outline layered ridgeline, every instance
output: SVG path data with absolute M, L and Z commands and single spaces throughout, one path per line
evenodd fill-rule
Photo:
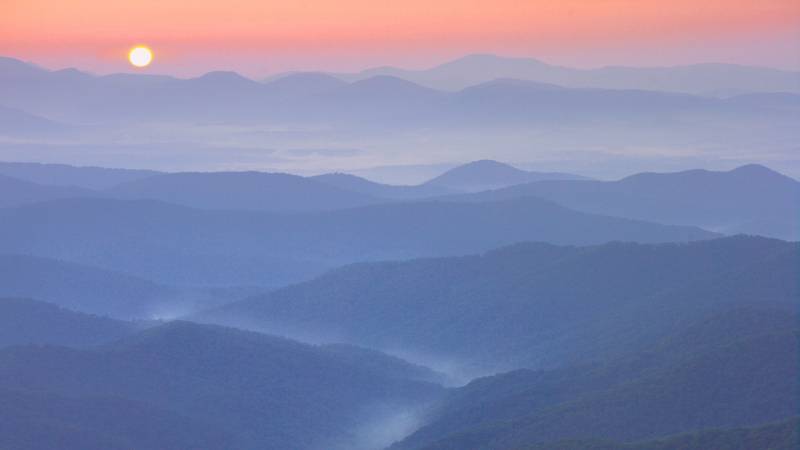
M 422 186 L 439 188 L 467 192 L 475 192 L 546 180 L 578 180 L 587 178 L 576 175 L 557 172 L 537 172 L 524 170 L 492 160 L 480 160 L 456 167 L 426 182 Z
M 273 331 L 290 336 L 350 342 L 401 354 L 467 379 L 481 373 L 525 367 L 554 367 L 573 362 L 601 360 L 640 350 L 697 317 L 739 304 L 775 304 L 790 308 L 798 302 L 798 244 L 768 239 L 742 236 L 685 244 L 650 245 L 617 243 L 585 247 L 569 247 L 546 244 L 520 244 L 476 256 L 350 265 L 313 280 L 229 305 L 202 315 L 203 320 Z
M 550 200 L 570 208 L 593 213 L 673 224 L 689 224 L 728 234 L 740 233 L 757 234 L 792 240 L 800 240 L 800 182 L 759 165 L 748 165 L 724 172 L 697 170 L 672 173 L 642 173 L 616 181 L 570 180 L 534 182 L 466 196 L 461 200 L 480 201 L 505 199 L 533 196 Z
M 217 327 L 175 322 L 142 331 L 98 348 L 81 350 L 52 346 L 11 347 L 0 350 L 0 447 L 22 450 L 57 448 L 79 449 L 162 449 L 166 448 L 241 449 L 270 448 L 368 450 L 384 447 L 413 430 L 416 410 L 441 396 L 443 388 L 424 380 L 436 378 L 436 374 L 375 352 L 339 347 L 316 347 L 273 337 Z
M 746 92 L 800 92 L 800 73 L 762 67 L 752 67 L 730 64 L 701 64 L 667 67 L 638 67 L 612 66 L 593 69 L 579 69 L 549 64 L 534 58 L 508 57 L 490 54 L 471 54 L 424 70 L 408 70 L 392 67 L 381 67 L 350 74 L 336 74 L 339 78 L 350 81 L 364 79 L 378 75 L 389 75 L 409 80 L 429 87 L 446 90 L 457 90 L 473 85 L 498 79 L 507 78 L 561 84 L 566 86 L 654 90 L 704 94 L 709 95 L 732 94 Z
M 748 165 L 724 172 L 698 170 L 670 173 L 641 173 L 615 181 L 597 181 L 566 173 L 525 171 L 496 161 L 484 160 L 458 166 L 420 185 L 398 186 L 378 183 L 351 175 L 336 173 L 307 177 L 278 173 L 253 172 L 165 173 L 111 169 L 13 163 L 0 163 L 0 206 L 14 206 L 64 198 L 146 199 L 203 209 L 247 210 L 277 212 L 312 212 L 351 208 L 400 201 L 415 201 L 434 198 L 448 201 L 499 201 L 532 196 L 550 200 L 566 207 L 591 213 L 671 224 L 696 226 L 729 234 L 743 233 L 764 235 L 792 240 L 798 239 L 798 205 L 800 201 L 800 182 L 760 165 Z M 464 192 L 473 192 L 467 195 L 452 195 Z M 90 190 L 87 186 L 102 187 Z
M 49 303 L 28 299 L 0 297 L 0 347 L 19 345 L 58 345 L 74 347 L 86 347 L 110 342 L 140 330 L 148 326 L 148 323 L 134 323 L 72 311 Z
M 244 285 L 275 286 L 305 279 L 342 264 L 364 261 L 475 253 L 522 241 L 545 241 L 563 244 L 591 244 L 617 240 L 648 242 L 686 241 L 714 237 L 713 233 L 692 227 L 678 227 L 576 212 L 534 197 L 497 202 L 436 202 L 392 203 L 342 210 L 297 214 L 274 214 L 250 211 L 199 210 L 148 200 L 127 201 L 110 199 L 66 199 L 0 209 L 0 253 L 26 254 L 59 259 L 123 272 L 168 284 L 191 285 Z
M 54 164 L 15 162 L 0 162 L 0 174 L 10 177 L 42 185 L 69 186 L 99 190 L 110 188 L 119 184 L 159 174 L 159 172 L 147 170 L 123 169 L 99 167 L 82 167 L 63 164 Z
M 583 177 L 562 173 L 525 171 L 500 162 L 484 160 L 469 163 L 453 168 L 423 184 L 406 186 L 377 183 L 357 176 L 340 173 L 331 173 L 307 177 L 281 173 L 259 172 L 194 172 L 162 173 L 154 171 L 73 166 L 56 164 L 18 163 L 0 162 L 0 184 L 3 188 L 0 206 L 11 206 L 60 198 L 98 197 L 107 198 L 160 200 L 180 205 L 208 209 L 235 209 L 286 212 L 329 210 L 369 205 L 394 200 L 412 200 L 507 186 L 541 180 L 578 179 Z
M 68 198 L 94 197 L 98 195 L 96 192 L 80 188 L 65 186 L 47 186 L 3 175 L 0 175 L 0 207 L 8 207 L 57 199 Z
M 799 445 L 796 420 L 800 390 L 796 312 L 758 306 L 733 309 L 696 320 L 692 325 L 647 348 L 646 352 L 601 364 L 573 367 L 549 371 L 518 371 L 477 380 L 450 393 L 428 424 L 391 449 L 415 449 L 438 450 L 467 448 L 477 450 L 548 449 L 578 450 L 583 449 L 738 449 L 745 448 L 794 449 Z M 771 423 L 794 419 L 780 424 Z
M 17 254 L 0 254 L 0 297 L 31 298 L 46 301 L 59 306 L 81 312 L 126 319 L 135 318 L 172 318 L 195 311 L 214 307 L 258 293 L 261 289 L 249 287 L 211 288 L 178 287 L 155 283 L 138 277 L 112 271 L 54 259 Z
M 759 87 L 730 88 L 728 94 L 760 92 L 785 92 L 755 103 L 705 96 L 663 92 L 664 82 L 646 86 L 632 81 L 599 85 L 591 88 L 585 83 L 574 83 L 554 77 L 545 80 L 509 73 L 478 79 L 451 92 L 431 88 L 406 80 L 394 73 L 377 73 L 345 83 L 321 74 L 294 74 L 262 84 L 232 72 L 213 72 L 191 79 L 181 79 L 165 76 L 119 74 L 96 76 L 75 70 L 50 71 L 9 58 L 0 58 L 0 96 L 3 106 L 52 119 L 81 123 L 174 121 L 183 123 L 200 120 L 251 123 L 255 120 L 306 125 L 325 123 L 355 125 L 360 129 L 377 125 L 383 130 L 410 126 L 442 129 L 466 126 L 487 127 L 524 122 L 554 123 L 554 119 L 568 123 L 585 122 L 590 118 L 603 121 L 648 124 L 652 118 L 664 119 L 661 124 L 673 124 L 689 111 L 714 122 L 728 125 L 743 117 L 754 120 L 768 116 L 772 119 L 787 120 L 795 113 L 782 107 L 788 102 L 796 107 L 798 98 L 786 90 L 796 91 L 798 73 L 775 71 L 765 75 Z M 715 78 L 731 81 L 731 71 L 740 71 L 736 66 L 724 66 L 724 76 L 717 67 Z M 699 67 L 685 69 L 701 77 L 709 76 Z M 758 78 L 758 69 L 743 69 Z M 643 77 L 652 80 L 652 69 Z M 673 80 L 674 73 L 663 79 Z

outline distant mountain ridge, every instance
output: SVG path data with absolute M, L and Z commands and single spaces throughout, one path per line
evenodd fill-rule
M 98 167 L 83 167 L 64 164 L 32 163 L 26 162 L 0 162 L 0 174 L 21 180 L 42 185 L 54 185 L 68 187 L 79 187 L 85 189 L 93 189 L 97 190 L 106 189 L 119 184 L 159 174 L 159 172 L 148 170 L 125 169 Z
M 59 186 L 46 186 L 31 182 L 22 180 L 0 174 L 0 208 L 16 206 L 31 203 L 66 198 L 96 197 L 99 194 L 83 188 Z
M 534 172 L 522 170 L 493 160 L 479 160 L 462 165 L 447 171 L 443 174 L 426 182 L 422 186 L 433 186 L 465 192 L 475 192 L 495 189 L 542 180 L 573 180 L 588 179 L 581 176 L 563 173 L 551 172 Z
M 201 315 L 203 320 L 279 331 L 288 335 L 312 332 L 369 347 L 406 352 L 452 362 L 466 370 L 505 370 L 521 367 L 556 367 L 571 361 L 597 360 L 634 350 L 670 330 L 673 322 L 681 323 L 720 307 L 741 302 L 763 302 L 790 305 L 800 302 L 794 271 L 800 270 L 797 244 L 763 238 L 738 236 L 683 244 L 637 244 L 611 243 L 590 247 L 563 247 L 546 244 L 520 244 L 480 255 L 352 265 L 338 269 L 312 280 L 228 305 Z
M 121 184 L 110 189 L 108 193 L 118 198 L 159 200 L 180 205 L 206 209 L 223 209 L 269 211 L 316 211 L 358 207 L 378 203 L 378 199 L 355 191 L 342 189 L 332 185 L 319 183 L 313 179 L 288 174 L 252 172 L 223 172 L 195 173 L 186 172 L 158 175 Z
M 755 427 L 795 418 L 798 404 L 798 360 L 790 355 L 797 352 L 795 312 L 758 309 L 735 309 L 698 321 L 674 334 L 664 342 L 644 352 L 605 364 L 579 366 L 550 371 L 518 371 L 478 380 L 455 392 L 445 401 L 432 422 L 392 448 L 436 450 L 459 448 L 505 450 L 525 448 L 570 449 L 636 449 L 640 448 L 737 449 L 746 438 L 750 448 L 794 448 L 798 443 L 797 431 L 784 426 L 776 430 L 763 429 L 749 435 L 743 429 L 727 435 L 735 442 L 714 442 L 715 433 L 725 435 L 720 429 Z M 618 446 L 604 446 L 603 441 L 620 442 Z
M 593 69 L 578 69 L 548 64 L 533 58 L 516 58 L 485 54 L 471 54 L 425 70 L 407 70 L 390 67 L 369 69 L 353 74 L 335 74 L 343 79 L 351 81 L 378 75 L 388 75 L 402 78 L 437 89 L 456 90 L 500 78 L 509 78 L 555 84 L 572 87 L 588 87 L 618 89 L 637 89 L 706 94 L 729 94 L 772 91 L 800 92 L 800 72 L 732 64 L 699 64 L 669 67 L 637 67 L 609 66 Z
M 178 287 L 161 284 L 127 274 L 66 261 L 21 254 L 0 254 L 0 297 L 30 298 L 45 301 L 58 306 L 79 312 L 125 319 L 171 318 L 243 298 L 261 290 L 245 287 L 213 290 L 188 287 Z
M 30 299 L 12 298 L 4 298 L 0 297 L 0 347 L 27 345 L 55 345 L 77 347 L 88 347 L 108 343 L 146 328 L 147 324 L 122 321 L 73 311 L 48 303 Z
M 536 196 L 579 210 L 600 214 L 675 224 L 690 224 L 730 234 L 741 233 L 757 234 L 791 240 L 800 240 L 800 217 L 797 213 L 800 202 L 800 182 L 760 165 L 751 164 L 728 171 L 693 170 L 671 173 L 641 173 L 616 181 L 544 181 L 518 185 L 502 189 L 462 196 L 463 200 L 474 201 L 493 200 Z
M 492 126 L 509 121 L 542 121 L 551 115 L 564 123 L 582 123 L 600 111 L 625 122 L 640 123 L 644 112 L 670 117 L 687 110 L 728 122 L 732 116 L 760 117 L 758 113 L 772 115 L 774 119 L 792 114 L 785 109 L 787 103 L 798 109 L 790 92 L 799 92 L 797 74 L 766 69 L 739 68 L 733 66 L 702 66 L 672 69 L 597 69 L 612 79 L 620 76 L 623 82 L 599 83 L 573 82 L 572 77 L 585 71 L 557 70 L 565 79 L 534 79 L 524 73 L 493 72 L 491 77 L 480 77 L 454 91 L 447 92 L 421 85 L 411 72 L 370 73 L 367 77 L 354 76 L 349 83 L 338 83 L 326 75 L 300 73 L 278 78 L 264 85 L 231 72 L 213 72 L 192 79 L 124 74 L 95 76 L 75 70 L 49 71 L 8 58 L 0 66 L 0 96 L 5 106 L 66 123 L 127 123 L 161 121 L 217 121 L 249 123 L 255 120 L 294 124 L 362 125 L 393 129 L 428 127 L 443 129 L 457 127 Z M 762 97 L 758 103 L 743 103 L 676 92 L 670 82 L 676 80 L 675 71 L 687 74 L 687 85 L 697 76 L 708 84 L 710 76 L 718 88 L 736 90 L 737 82 L 744 92 L 783 92 L 790 96 Z M 470 57 L 439 69 L 478 65 L 481 73 L 493 65 L 482 60 L 503 61 L 500 57 Z M 591 80 L 599 79 L 597 73 L 589 71 Z M 658 83 L 642 82 L 659 77 Z M 762 82 L 745 82 L 754 77 Z M 695 95 L 698 89 L 688 89 Z
M 47 402 L 17 401 L 28 412 L 28 419 L 16 430 L 0 428 L 0 443 L 13 442 L 13 437 L 30 433 L 32 427 L 62 424 L 81 431 L 85 440 L 112 438 L 129 444 L 125 448 L 200 448 L 211 450 L 270 448 L 371 450 L 375 440 L 368 434 L 358 432 L 360 423 L 380 426 L 384 420 L 391 424 L 389 411 L 412 410 L 438 398 L 444 391 L 439 385 L 404 378 L 403 371 L 386 370 L 383 358 L 366 355 L 356 358 L 326 349 L 271 336 L 185 322 L 172 322 L 140 332 L 91 350 L 77 350 L 60 347 L 13 347 L 0 350 L 0 396 L 9 391 L 28 396 L 39 394 L 72 399 L 79 414 L 64 415 L 53 398 Z M 103 421 L 86 414 L 98 410 L 94 402 L 112 399 L 130 404 L 113 414 L 111 422 L 129 419 L 132 423 L 101 425 Z M 171 412 L 171 417 L 163 417 L 164 424 L 173 424 L 174 429 L 159 429 L 136 415 L 139 409 Z M 184 446 L 192 431 L 199 436 L 209 435 L 206 442 Z M 13 419 L 14 410 L 0 408 L 4 424 Z M 68 448 L 97 448 L 76 443 L 72 434 Z M 12 447 L 26 450 L 37 447 L 26 444 Z M 155 429 L 161 431 L 153 437 L 146 432 Z M 172 447 L 170 439 L 178 439 L 177 447 Z M 141 432 L 130 433 L 129 427 Z
M 472 203 L 435 201 L 397 202 L 333 211 L 282 214 L 252 211 L 194 209 L 151 200 L 68 199 L 0 209 L 0 253 L 26 254 L 58 259 L 123 272 L 170 285 L 241 286 L 275 287 L 306 279 L 339 265 L 355 262 L 428 256 L 468 254 L 522 241 L 541 240 L 567 244 L 588 244 L 619 240 L 650 242 L 684 241 L 710 238 L 718 235 L 693 227 L 674 227 L 576 212 L 536 198 L 524 198 L 507 201 Z

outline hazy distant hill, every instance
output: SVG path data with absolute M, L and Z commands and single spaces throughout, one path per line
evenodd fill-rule
M 153 201 L 127 201 L 103 199 L 72 199 L 0 209 L 0 252 L 39 255 L 119 271 L 174 285 L 241 285 L 278 286 L 310 278 L 336 266 L 357 261 L 404 259 L 425 256 L 470 254 L 522 241 L 547 241 L 563 244 L 593 244 L 616 240 L 648 242 L 684 241 L 710 238 L 716 235 L 694 227 L 674 227 L 576 212 L 545 201 L 524 198 L 504 202 L 454 203 L 429 201 L 387 204 L 325 212 L 280 214 L 246 211 L 213 211 L 192 209 Z
M 367 194 L 341 188 L 309 178 L 279 173 L 247 172 L 224 172 L 192 173 L 184 173 L 164 174 L 124 183 L 109 190 L 108 193 L 119 198 L 159 200 L 186 206 L 208 209 L 227 209 L 273 211 L 311 211 L 357 207 L 379 202 L 379 200 Z
M 377 198 L 404 200 L 409 200 L 427 198 L 455 193 L 455 191 L 446 187 L 429 184 L 415 185 L 393 185 L 377 183 L 357 176 L 343 173 L 331 173 L 310 177 L 313 179 L 332 186 L 343 189 L 361 193 Z
M 230 72 L 213 72 L 191 79 L 138 75 L 95 76 L 75 70 L 48 71 L 6 57 L 0 65 L 0 94 L 5 106 L 48 118 L 73 123 L 129 123 L 218 121 L 248 124 L 266 121 L 281 124 L 344 126 L 348 129 L 377 130 L 485 128 L 530 126 L 535 123 L 566 126 L 572 124 L 646 124 L 659 123 L 661 127 L 683 123 L 688 112 L 710 124 L 729 124 L 745 119 L 778 126 L 796 118 L 796 108 L 787 111 L 786 102 L 797 103 L 788 97 L 761 97 L 757 104 L 668 92 L 670 83 L 677 79 L 675 72 L 690 71 L 689 79 L 708 76 L 707 71 L 719 71 L 710 84 L 718 89 L 738 91 L 734 85 L 739 84 L 745 92 L 797 91 L 797 74 L 766 69 L 738 68 L 734 66 L 698 66 L 681 69 L 666 69 L 665 83 L 645 83 L 628 78 L 618 83 L 581 83 L 566 79 L 536 79 L 512 73 L 496 73 L 488 78 L 481 76 L 452 93 L 433 89 L 402 78 L 409 74 L 371 74 L 347 83 L 339 83 L 321 74 L 294 74 L 263 84 Z M 630 69 L 651 79 L 658 69 Z M 495 59 L 490 57 L 478 57 L 479 64 L 489 67 Z M 745 72 L 744 78 L 763 80 L 750 83 L 735 79 Z M 463 60 L 473 67 L 472 57 Z M 603 69 L 609 71 L 626 71 L 621 69 Z
M 102 194 L 85 189 L 75 187 L 53 186 L 47 186 L 2 175 L 0 175 L 0 208 L 57 199 L 80 197 L 98 197 Z
M 672 173 L 642 173 L 616 181 L 542 181 L 464 197 L 469 200 L 491 200 L 506 199 L 533 195 L 579 210 L 595 213 L 671 224 L 694 225 L 726 233 L 749 233 L 795 240 L 800 239 L 800 182 L 759 165 L 748 165 L 726 172 L 695 170 Z
M 0 296 L 31 298 L 45 301 L 71 310 L 120 318 L 172 317 L 238 300 L 259 290 L 250 288 L 224 289 L 179 288 L 164 285 L 126 274 L 64 261 L 18 254 L 0 254 Z M 29 244 L 36 245 L 35 238 L 31 235 Z M 131 245 L 127 251 L 135 251 L 135 245 Z M 106 251 L 114 244 L 107 244 Z M 56 248 L 60 246 L 56 243 L 51 243 Z
M 30 345 L 90 346 L 110 342 L 144 328 L 142 324 L 137 325 L 132 323 L 71 311 L 52 304 L 29 299 L 9 298 L 0 298 L 0 347 L 16 345 Z
M 577 180 L 586 178 L 576 175 L 563 173 L 537 172 L 525 171 L 493 160 L 482 160 L 468 163 L 449 170 L 441 175 L 434 178 L 423 184 L 423 186 L 431 186 L 465 192 L 475 192 L 506 187 L 514 185 L 544 180 Z
M 611 66 L 594 69 L 577 69 L 553 65 L 531 58 L 514 58 L 485 54 L 470 55 L 424 70 L 407 70 L 390 67 L 369 69 L 356 74 L 338 74 L 341 79 L 356 80 L 379 75 L 390 75 L 406 79 L 435 89 L 456 90 L 500 78 L 510 78 L 556 84 L 574 87 L 590 87 L 620 89 L 640 89 L 705 94 L 732 94 L 750 92 L 800 92 L 800 73 L 768 68 L 726 64 L 702 64 L 668 67 L 633 67 Z
M 205 320 L 276 330 L 291 336 L 312 333 L 362 345 L 414 355 L 427 363 L 481 370 L 558 366 L 573 361 L 596 360 L 635 351 L 701 314 L 711 312 L 724 305 L 759 303 L 791 305 L 800 302 L 796 274 L 800 267 L 797 244 L 742 236 L 685 244 L 648 245 L 615 243 L 588 247 L 563 247 L 544 244 L 520 244 L 478 256 L 351 265 L 331 272 L 316 279 L 226 306 L 201 316 Z
M 221 430 L 234 439 L 222 445 L 215 439 L 201 447 L 205 449 L 289 448 L 294 449 L 342 448 L 364 450 L 377 448 L 368 433 L 360 433 L 364 426 L 382 427 L 387 410 L 397 412 L 429 402 L 441 395 L 442 389 L 437 385 L 405 379 L 401 373 L 393 374 L 369 361 L 340 356 L 335 352 L 279 338 L 216 327 L 177 322 L 150 329 L 98 350 L 80 351 L 57 347 L 20 347 L 0 350 L 0 389 L 69 397 L 79 403 L 81 414 L 65 423 L 84 430 L 90 436 L 99 435 L 136 442 L 121 425 L 103 429 L 83 415 L 98 410 L 91 405 L 92 400 L 110 397 L 177 413 L 195 426 L 177 425 L 167 431 L 148 422 L 134 424 L 141 435 L 161 444 L 160 448 L 172 448 L 171 440 L 186 437 L 187 431 L 195 430 L 197 422 L 210 424 L 209 432 Z M 23 431 L 40 423 L 66 421 L 48 403 L 28 407 L 29 414 L 38 420 L 26 421 Z M 0 436 L 0 442 L 6 442 L 21 432 L 7 429 Z M 125 420 L 131 412 L 126 409 L 119 412 L 119 417 Z M 377 444 L 378 448 L 390 444 L 390 440 Z M 84 449 L 76 445 L 68 450 Z
M 668 441 L 632 444 L 630 448 L 742 448 L 743 441 L 751 442 L 746 448 L 793 448 L 797 443 L 797 433 L 786 427 L 766 427 L 756 432 L 702 432 L 693 436 L 669 436 L 698 430 L 755 426 L 791 418 L 797 415 L 798 371 L 795 312 L 761 309 L 734 309 L 708 318 L 695 319 L 695 323 L 642 353 L 605 364 L 574 367 L 551 371 L 518 371 L 477 380 L 450 395 L 433 421 L 393 448 L 437 450 L 459 448 L 505 450 L 524 448 L 572 449 L 595 448 L 590 442 L 614 441 L 627 442 L 660 438 Z M 740 443 L 736 447 L 726 437 Z
M 67 131 L 68 127 L 50 120 L 30 114 L 20 110 L 0 106 L 0 136 L 21 137 L 49 137 Z
M 146 170 L 120 169 L 96 167 L 81 167 L 63 164 L 49 164 L 18 162 L 0 162 L 0 174 L 22 180 L 44 185 L 55 185 L 80 187 L 88 189 L 106 189 L 118 184 L 159 174 L 158 172 Z

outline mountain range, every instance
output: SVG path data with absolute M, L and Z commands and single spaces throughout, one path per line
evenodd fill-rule
M 55 346 L 19 346 L 0 349 L 0 395 L 6 400 L 0 408 L 0 444 L 22 450 L 37 449 L 56 444 L 60 448 L 141 448 L 152 449 L 175 448 L 231 449 L 280 448 L 307 449 L 376 449 L 392 443 L 392 432 L 377 437 L 363 430 L 364 425 L 380 426 L 383 421 L 391 422 L 393 412 L 420 407 L 440 397 L 444 390 L 436 384 L 405 378 L 403 372 L 417 373 L 419 369 L 397 365 L 386 366 L 387 358 L 364 353 L 355 358 L 340 350 L 312 346 L 270 336 L 184 322 L 173 322 L 136 333 L 100 347 L 81 350 Z
M 634 89 L 678 92 L 711 95 L 728 95 L 747 92 L 800 92 L 800 74 L 797 72 L 730 64 L 702 64 L 668 67 L 636 67 L 610 66 L 593 69 L 578 69 L 548 64 L 533 58 L 516 58 L 487 54 L 472 54 L 423 70 L 406 70 L 393 67 L 374 68 L 351 74 L 333 74 L 344 80 L 353 81 L 380 75 L 394 76 L 436 89 L 457 90 L 496 79 L 507 78 L 557 84 L 572 87 L 586 87 L 616 89 Z
M 771 424 L 796 417 L 800 387 L 796 375 L 800 369 L 795 355 L 798 349 L 796 313 L 766 309 L 735 309 L 704 318 L 639 354 L 604 364 L 572 367 L 549 371 L 518 371 L 478 380 L 452 393 L 442 404 L 431 422 L 391 449 L 415 449 L 438 450 L 461 448 L 506 450 L 525 448 L 561 448 L 565 449 L 604 448 L 667 448 L 697 449 L 710 448 L 791 448 L 797 444 L 797 431 L 789 428 L 796 420 L 776 426 Z M 762 426 L 756 433 L 736 428 Z
M 315 279 L 238 302 L 201 314 L 198 319 L 294 336 L 319 336 L 385 350 L 434 366 L 448 366 L 453 374 L 470 378 L 477 374 L 523 367 L 556 367 L 571 363 L 601 360 L 638 350 L 693 319 L 731 305 L 756 304 L 795 306 L 800 296 L 795 278 L 800 267 L 797 244 L 763 238 L 741 236 L 681 244 L 646 244 L 614 243 L 585 247 L 555 246 L 551 244 L 521 244 L 479 255 L 394 262 L 357 264 L 337 269 Z
M 0 297 L 32 298 L 49 302 L 60 307 L 91 314 L 126 319 L 172 318 L 199 310 L 210 308 L 260 292 L 261 289 L 246 286 L 225 288 L 202 288 L 161 284 L 126 274 L 66 261 L 20 254 L 0 254 Z
M 546 201 L 530 198 L 478 203 L 429 201 L 389 203 L 334 211 L 285 214 L 230 210 L 200 210 L 149 200 L 78 199 L 50 201 L 0 209 L 0 253 L 25 254 L 58 259 L 130 274 L 169 285 L 248 286 L 274 287 L 306 279 L 338 265 L 359 261 L 410 258 L 424 256 L 469 254 L 520 241 L 543 240 L 567 244 L 588 244 L 619 240 L 650 242 L 682 241 L 711 238 L 716 235 L 695 227 L 676 227 L 576 212 Z
M 564 173 L 544 172 L 536 172 L 524 170 L 491 160 L 482 160 L 472 162 L 453 168 L 423 184 L 423 186 L 430 186 L 462 192 L 476 192 L 497 189 L 510 186 L 545 180 L 581 180 L 587 178 L 577 175 Z
M 631 123 L 644 123 L 645 119 L 673 123 L 688 111 L 705 120 L 728 122 L 745 118 L 752 121 L 767 115 L 771 122 L 784 122 L 796 117 L 800 97 L 785 91 L 797 91 L 798 74 L 760 69 L 740 69 L 745 75 L 738 80 L 744 90 L 785 93 L 759 97 L 758 102 L 723 99 L 653 90 L 659 86 L 640 87 L 641 83 L 623 81 L 600 87 L 573 86 L 554 80 L 545 82 L 495 76 L 451 92 L 429 88 L 396 76 L 380 74 L 342 84 L 321 74 L 293 74 L 265 84 L 250 80 L 232 72 L 214 72 L 192 79 L 125 74 L 96 76 L 75 70 L 50 71 L 10 58 L 4 58 L 0 63 L 0 95 L 4 107 L 17 109 L 52 120 L 75 124 L 119 123 L 165 121 L 219 121 L 241 123 L 323 124 L 398 129 L 429 127 L 444 129 L 479 126 L 504 127 L 526 124 L 581 123 L 600 120 L 619 120 Z M 736 81 L 734 66 L 720 69 L 718 77 Z M 708 77 L 700 66 L 696 77 Z M 748 78 L 761 80 L 750 84 L 742 80 Z M 663 79 L 676 80 L 668 73 Z
M 73 347 L 90 347 L 111 342 L 146 328 L 149 325 L 143 322 L 134 323 L 73 311 L 53 304 L 27 298 L 0 298 L 0 348 L 13 346 L 32 345 L 57 345 Z
M 689 224 L 728 234 L 744 233 L 771 236 L 789 240 L 800 240 L 800 225 L 796 211 L 800 201 L 800 182 L 760 165 L 745 165 L 729 171 L 692 170 L 673 173 L 641 173 L 615 181 L 571 180 L 558 180 L 529 183 L 461 197 L 468 200 L 496 200 L 533 196 L 549 200 L 574 209 L 593 213 L 673 224 Z

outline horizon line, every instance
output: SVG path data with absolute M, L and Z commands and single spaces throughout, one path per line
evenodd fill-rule
M 423 68 L 407 68 L 396 65 L 367 66 L 361 70 L 353 71 L 332 71 L 320 69 L 296 69 L 273 72 L 255 77 L 245 75 L 238 71 L 222 69 L 210 70 L 194 76 L 180 76 L 168 73 L 158 73 L 147 70 L 139 70 L 132 68 L 128 71 L 122 71 L 99 73 L 73 66 L 59 67 L 49 67 L 33 61 L 9 55 L 0 55 L 0 59 L 10 59 L 48 72 L 75 71 L 95 77 L 101 77 L 117 75 L 138 75 L 164 77 L 169 77 L 182 80 L 198 79 L 213 73 L 232 73 L 249 80 L 257 82 L 270 81 L 295 74 L 306 73 L 314 73 L 335 76 L 345 76 L 360 75 L 366 72 L 391 69 L 409 72 L 423 72 L 435 69 L 439 67 L 473 57 L 491 57 L 501 60 L 511 60 L 537 62 L 548 66 L 586 72 L 597 70 L 620 68 L 633 69 L 670 69 L 703 66 L 725 66 L 762 69 L 796 74 L 800 74 L 800 69 L 793 69 L 762 65 L 712 61 L 693 63 L 666 65 L 636 65 L 610 64 L 587 67 L 580 67 L 550 63 L 540 58 L 532 56 L 507 56 L 494 53 L 476 52 L 449 59 Z

